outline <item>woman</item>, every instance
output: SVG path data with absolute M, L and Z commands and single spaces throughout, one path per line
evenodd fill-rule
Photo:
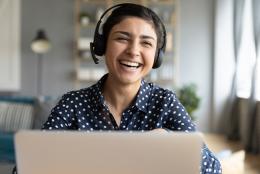
M 118 130 L 123 131 L 128 130 L 135 131 L 146 131 L 150 130 L 163 131 L 195 131 L 195 127 L 185 109 L 178 100 L 174 92 L 158 87 L 152 83 L 148 83 L 143 79 L 152 69 L 160 66 L 162 55 L 165 49 L 166 37 L 165 29 L 162 23 L 156 14 L 149 9 L 139 5 L 126 3 L 116 6 L 111 14 L 103 24 L 103 34 L 95 33 L 94 43 L 91 45 L 93 54 L 100 55 L 104 55 L 108 73 L 101 78 L 97 83 L 88 88 L 70 92 L 64 95 L 56 107 L 53 108 L 49 117 L 45 124 L 43 125 L 43 129 L 86 130 L 84 131 L 105 130 Z M 201 169 L 202 173 L 221 173 L 221 167 L 219 162 L 205 145 L 202 151 L 202 162 Z M 96 30 L 98 31 L 100 21 Z

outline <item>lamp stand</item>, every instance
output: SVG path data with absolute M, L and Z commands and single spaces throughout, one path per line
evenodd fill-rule
M 42 66 L 43 59 L 42 61 L 43 57 L 43 54 L 38 53 L 37 56 L 38 57 L 37 64 L 37 94 L 40 98 L 42 95 L 42 73 L 43 67 L 42 68 L 43 64 Z

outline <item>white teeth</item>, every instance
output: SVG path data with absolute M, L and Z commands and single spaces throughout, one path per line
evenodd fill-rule
M 139 66 L 139 63 L 135 62 L 125 61 L 120 61 L 120 63 L 128 66 L 135 67 Z

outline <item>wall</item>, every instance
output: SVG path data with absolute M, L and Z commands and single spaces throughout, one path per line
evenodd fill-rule
M 70 0 L 22 0 L 21 19 L 22 27 L 21 50 L 22 54 L 21 58 L 22 68 L 22 89 L 19 95 L 37 95 L 37 82 L 37 56 L 31 51 L 30 44 L 36 35 L 36 31 L 40 28 L 44 28 L 52 44 L 51 51 L 43 56 L 43 70 L 42 74 L 43 80 L 43 95 L 60 95 L 66 91 L 72 89 L 73 85 L 71 78 L 73 69 L 72 50 L 73 42 L 72 44 L 73 32 L 73 13 L 74 1 Z
M 73 83 L 71 79 L 73 70 L 72 51 L 73 25 L 73 7 L 74 5 L 72 0 L 46 0 L 42 1 L 38 0 L 22 0 L 22 60 L 22 89 L 19 95 L 36 95 L 37 61 L 37 57 L 30 49 L 30 43 L 35 36 L 37 29 L 43 27 L 46 31 L 52 43 L 52 50 L 43 57 L 43 95 L 60 95 L 73 88 Z M 199 130 L 204 131 L 210 130 L 211 100 L 212 69 L 213 41 L 213 28 L 214 0 L 180 0 L 180 17 L 179 24 L 180 28 L 179 39 L 179 44 L 180 84 L 185 84 L 193 82 L 198 85 L 198 91 L 199 95 L 202 99 L 200 108 L 196 113 L 198 120 L 196 121 Z
M 181 85 L 185 84 L 194 83 L 198 86 L 198 94 L 201 98 L 201 103 L 200 107 L 195 114 L 197 117 L 196 123 L 200 131 L 209 131 L 211 126 L 211 112 L 212 84 L 213 70 L 212 66 L 213 60 L 213 51 L 214 21 L 214 0 L 180 0 L 180 17 L 179 24 L 180 28 L 179 45 L 180 83 Z

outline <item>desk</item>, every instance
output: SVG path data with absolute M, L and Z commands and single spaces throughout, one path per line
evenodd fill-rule
M 205 142 L 211 150 L 215 153 L 217 153 L 223 150 L 229 149 L 233 152 L 238 152 L 236 151 L 244 150 L 242 145 L 238 142 L 237 141 L 233 141 L 227 140 L 227 139 L 224 135 L 216 134 L 210 134 L 206 133 L 205 135 L 204 133 L 204 138 Z M 256 155 L 248 153 L 247 154 L 246 152 L 244 165 L 245 169 L 245 174 L 260 174 L 260 155 Z M 223 174 L 225 174 L 225 173 L 223 170 Z

